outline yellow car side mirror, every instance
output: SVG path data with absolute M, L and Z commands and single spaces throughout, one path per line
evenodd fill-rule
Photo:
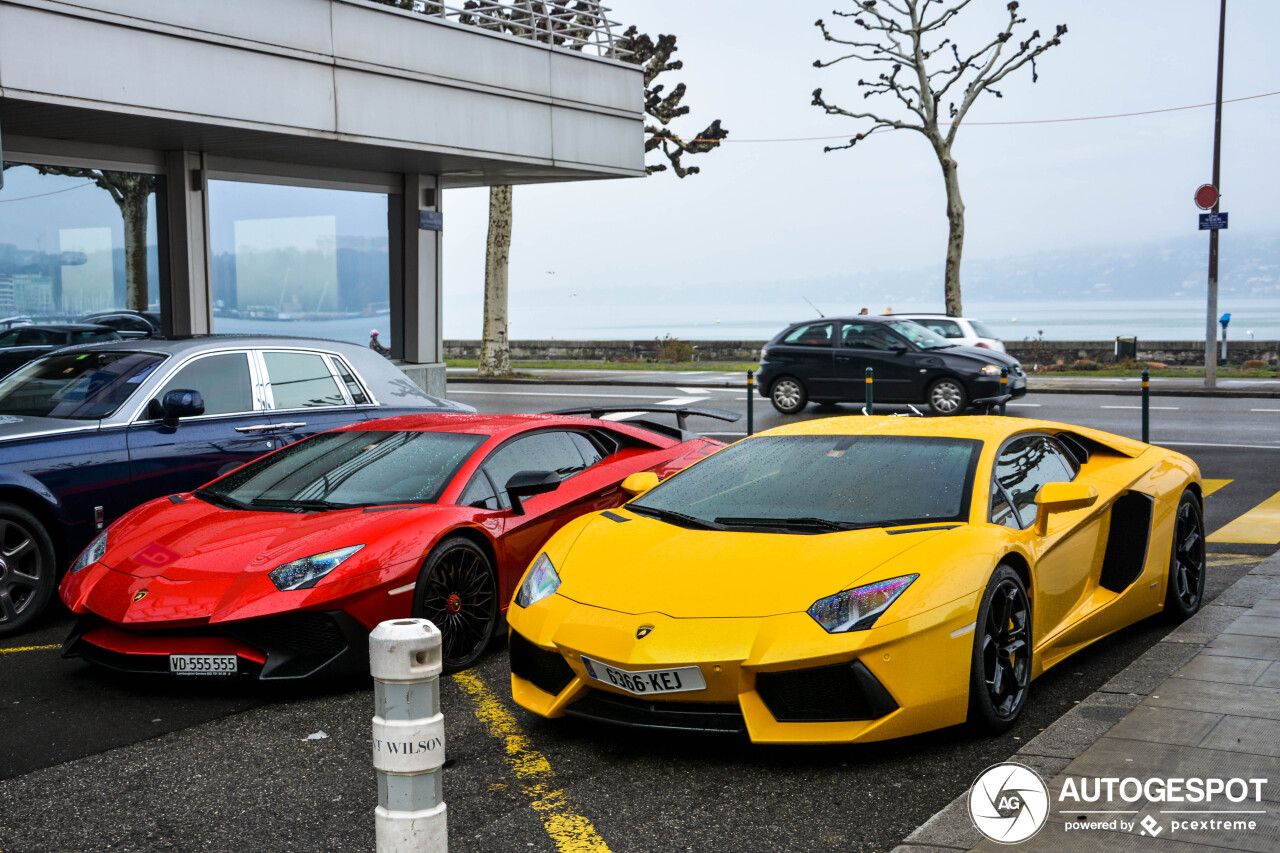
M 1089 507 L 1096 503 L 1099 493 L 1095 487 L 1083 483 L 1061 482 L 1052 482 L 1044 485 L 1036 496 L 1038 510 L 1035 525 L 1036 535 L 1046 535 L 1049 514 L 1066 512 Z
M 621 488 L 633 496 L 638 496 L 650 490 L 660 483 L 658 476 L 652 472 L 639 472 L 630 475 L 622 481 Z

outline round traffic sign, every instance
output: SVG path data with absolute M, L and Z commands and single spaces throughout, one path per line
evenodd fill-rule
M 1211 184 L 1206 184 L 1200 186 L 1196 191 L 1194 196 L 1197 206 L 1204 210 L 1210 210 L 1217 204 L 1219 196 L 1216 187 Z

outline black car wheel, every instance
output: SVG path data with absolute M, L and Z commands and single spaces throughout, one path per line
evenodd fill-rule
M 774 382 L 770 389 L 770 398 L 773 405 L 778 412 L 788 415 L 795 414 L 803 410 L 808 401 L 807 393 L 802 383 L 798 380 L 791 377 L 782 377 Z
M 440 629 L 442 636 L 442 663 L 445 673 L 468 669 L 479 659 L 493 638 L 498 615 L 498 598 L 495 571 L 486 553 L 470 539 L 455 536 L 445 539 L 429 555 L 420 573 L 414 595 L 414 615 L 429 620 Z
M 1196 613 L 1201 608 L 1206 574 L 1206 555 L 1203 518 L 1198 500 L 1193 492 L 1185 490 L 1179 502 L 1171 547 L 1170 569 L 1164 610 L 1167 617 L 1176 621 L 1183 621 Z
M 37 518 L 17 505 L 0 503 L 0 636 L 15 634 L 29 627 L 44 609 L 52 595 L 56 584 L 56 570 L 53 544 L 48 534 Z
M 928 388 L 927 401 L 934 414 L 945 416 L 956 415 L 964 411 L 968 402 L 967 392 L 962 384 L 956 379 L 945 377 L 936 381 Z
M 1012 726 L 1025 705 L 1030 681 L 1032 656 L 1032 633 L 1031 610 L 1026 589 L 1019 575 L 1010 567 L 1001 564 L 994 572 L 983 595 L 976 622 L 974 647 L 969 690 L 969 723 L 991 733 L 1000 733 Z

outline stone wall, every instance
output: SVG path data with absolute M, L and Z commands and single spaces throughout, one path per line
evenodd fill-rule
M 654 359 L 660 343 L 654 340 L 619 341 L 545 340 L 513 340 L 511 344 L 511 359 L 519 361 L 551 360 L 558 361 L 641 361 Z M 1005 343 L 1011 354 L 1025 364 L 1071 363 L 1082 359 L 1107 363 L 1114 360 L 1114 341 L 1009 341 Z M 1194 341 L 1139 341 L 1137 347 L 1138 359 L 1182 366 L 1203 365 L 1205 343 Z M 697 361 L 757 361 L 765 341 L 685 341 L 693 347 Z M 1280 341 L 1229 341 L 1229 363 L 1238 364 L 1247 359 L 1263 360 L 1273 365 L 1280 363 Z M 480 340 L 445 340 L 445 359 L 478 359 L 480 350 Z

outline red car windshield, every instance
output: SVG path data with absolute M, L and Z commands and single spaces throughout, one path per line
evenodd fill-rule
M 404 503 L 435 503 L 466 461 L 488 436 L 434 432 L 360 431 L 326 432 L 251 463 L 198 490 L 196 495 L 210 502 L 239 509 L 273 509 L 291 511 L 313 511 Z
M 113 350 L 102 352 L 55 354 L 28 363 L 0 381 L 0 415 L 10 415 L 85 420 L 95 420 L 109 417 L 131 396 L 165 356 L 155 354 Z

